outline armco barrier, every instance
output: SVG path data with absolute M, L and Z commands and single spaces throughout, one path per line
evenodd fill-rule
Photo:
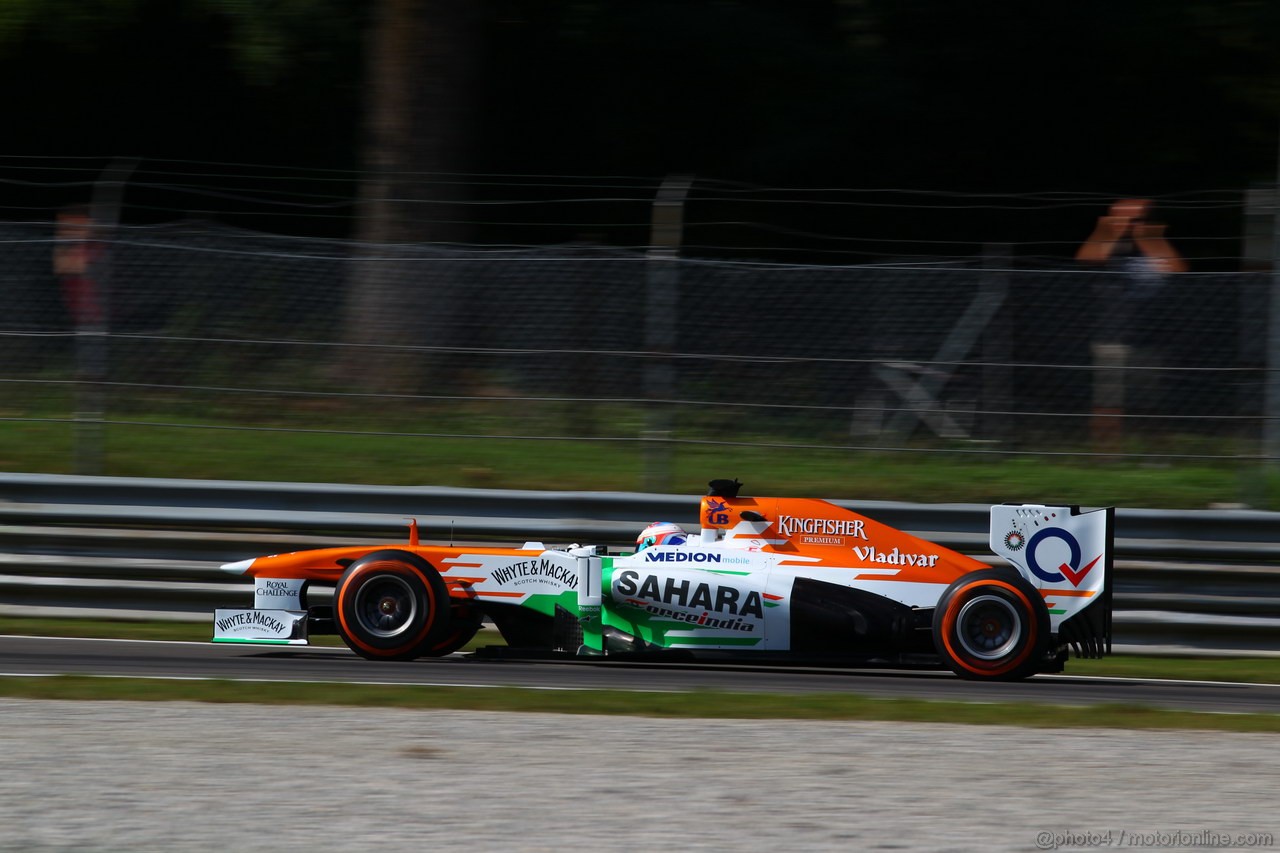
M 506 491 L 428 487 L 394 487 L 14 474 L 0 474 L 0 615 L 87 615 L 202 620 L 217 606 L 239 606 L 245 601 L 244 581 L 218 571 L 219 564 L 262 554 L 360 541 L 404 540 L 408 518 L 418 519 L 424 541 L 471 541 L 626 544 L 645 523 L 661 519 L 698 527 L 694 496 L 570 491 Z M 1226 653 L 1241 650 L 1280 655 L 1280 514 L 1246 510 L 1162 511 L 1121 508 L 1117 513 L 1116 572 L 1116 640 L 1118 647 Z M 993 561 L 987 550 L 987 507 L 982 505 L 836 501 L 876 519 L 953 548 Z

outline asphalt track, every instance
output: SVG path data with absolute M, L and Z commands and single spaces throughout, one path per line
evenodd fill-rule
M 869 696 L 981 702 L 1013 702 L 1076 706 L 1115 703 L 1229 713 L 1280 713 L 1280 685 L 1056 675 L 1035 677 L 1019 683 L 973 683 L 946 673 L 890 670 L 635 663 L 608 661 L 550 661 L 476 660 L 463 656 L 398 663 L 379 663 L 362 660 L 344 648 L 313 647 L 289 648 L 173 642 L 0 636 L 0 676 L 43 676 L 65 674 L 185 679 L 222 679 L 287 682 L 375 683 L 483 687 L 516 687 L 559 690 L 604 689 L 646 691 L 711 690 L 784 694 L 813 693 L 854 693 Z

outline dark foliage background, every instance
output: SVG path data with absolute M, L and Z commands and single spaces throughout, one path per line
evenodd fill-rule
M 0 78 L 5 81 L 5 153 L 86 157 L 97 167 L 114 155 L 140 156 L 126 216 L 135 223 L 210 214 L 248 227 L 329 236 L 351 236 L 355 206 L 321 215 L 249 213 L 227 200 L 176 201 L 146 187 L 148 172 L 160 160 L 231 164 L 318 168 L 297 191 L 357 196 L 371 91 L 368 30 L 378 13 L 418 20 L 426 32 L 465 33 L 465 52 L 481 70 L 470 82 L 466 156 L 449 163 L 405 164 L 464 176 L 473 197 L 512 196 L 513 188 L 486 189 L 485 175 L 634 176 L 655 180 L 678 171 L 720 181 L 784 188 L 894 188 L 981 193 L 1057 191 L 1159 197 L 1202 190 L 1241 191 L 1255 181 L 1273 182 L 1280 120 L 1280 5 L 1250 0 L 1038 3 L 899 0 L 476 0 L 467 1 L 359 0 L 3 0 L 0 4 Z M 1045 241 L 1082 237 L 1100 209 L 1079 205 L 1030 217 L 996 207 L 774 205 L 768 211 L 712 202 L 719 194 L 696 189 L 710 220 L 766 220 L 791 231 L 818 230 L 979 243 Z M 647 214 L 618 210 L 638 228 L 511 227 L 509 211 L 470 210 L 464 218 L 493 240 L 644 243 Z M 48 186 L 71 161 L 59 160 L 42 174 L 6 181 L 3 216 L 19 220 L 85 194 L 72 179 L 61 193 Z M 1174 234 L 1232 240 L 1240 234 L 1239 209 L 1167 205 L 1163 216 Z M 1229 243 L 1184 244 L 1186 253 L 1208 259 L 1238 254 Z M 745 240 L 713 229 L 702 234 L 708 246 Z M 481 18 L 475 29 L 449 28 L 464 13 Z M 441 74 L 448 83 L 448 69 L 421 64 L 411 75 Z M 547 222 L 573 219 L 554 209 L 538 214 Z M 796 193 L 797 201 L 821 201 L 821 193 Z

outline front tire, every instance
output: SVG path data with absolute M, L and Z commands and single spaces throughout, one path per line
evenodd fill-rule
M 334 611 L 339 635 L 352 650 L 366 659 L 398 661 L 411 660 L 428 653 L 448 628 L 450 604 L 447 588 L 439 574 L 428 562 L 412 553 L 390 550 L 372 552 L 352 563 L 343 574 L 335 590 Z
M 454 600 L 448 626 L 445 632 L 423 652 L 423 656 L 442 657 L 459 650 L 473 639 L 482 626 L 482 617 L 471 605 Z
M 980 570 L 962 576 L 950 585 L 939 600 L 934 616 L 933 633 L 936 649 L 949 668 L 962 678 L 977 680 L 1020 680 L 1037 672 L 1048 648 L 1050 629 L 1048 612 L 1039 593 L 1021 575 L 1005 570 Z

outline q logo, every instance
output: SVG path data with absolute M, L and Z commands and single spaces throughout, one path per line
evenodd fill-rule
M 1049 583 L 1058 583 L 1069 579 L 1073 586 L 1078 587 L 1080 583 L 1101 558 L 1101 554 L 1086 565 L 1081 568 L 1081 548 L 1076 538 L 1069 532 L 1060 528 L 1048 528 L 1036 532 L 1028 542 L 1026 556 L 1028 567 L 1039 578 Z M 1036 553 L 1040 544 L 1051 538 L 1061 539 L 1069 549 L 1069 560 L 1058 567 L 1058 571 L 1047 571 L 1036 561 Z

